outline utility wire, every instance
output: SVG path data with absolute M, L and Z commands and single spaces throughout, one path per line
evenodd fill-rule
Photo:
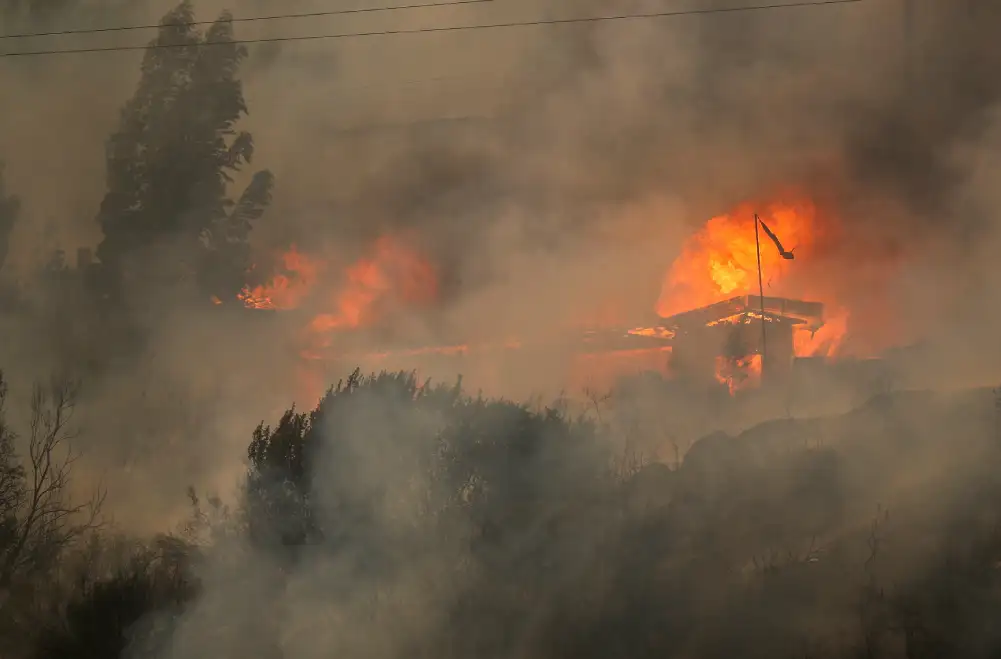
M 230 17 L 224 22 L 261 22 L 288 19 L 310 18 L 380 12 L 490 3 L 495 0 L 450 0 L 446 1 L 367 8 L 321 11 L 248 17 Z M 165 23 L 63 30 L 57 31 L 8 34 L 0 34 L 0 40 L 71 35 L 92 34 L 157 29 L 164 27 L 190 27 L 214 24 L 217 21 L 194 21 L 190 22 Z
M 341 39 L 383 36 L 391 36 L 509 28 L 606 22 L 662 18 L 690 15 L 702 15 L 837 5 L 861 3 L 865 0 L 813 0 L 790 3 L 736 7 L 626 14 L 592 17 L 523 21 L 473 25 L 443 26 L 423 28 L 406 28 L 375 31 L 259 38 L 223 41 L 210 41 L 193 44 L 154 44 L 129 46 L 117 46 L 25 51 L 0 53 L 0 58 L 129 51 L 142 51 L 155 49 L 182 48 L 221 45 L 236 45 Z

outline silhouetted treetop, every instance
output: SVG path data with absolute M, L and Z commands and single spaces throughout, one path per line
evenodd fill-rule
M 524 519 L 580 496 L 581 488 L 593 485 L 608 463 L 597 429 L 589 422 L 569 420 L 557 410 L 536 411 L 507 401 L 467 397 L 458 382 L 453 386 L 419 383 L 412 373 L 385 373 L 365 377 L 357 371 L 328 392 L 311 413 L 288 410 L 274 427 L 258 425 L 249 447 L 248 505 L 252 531 L 290 545 L 312 542 L 348 543 L 386 526 L 388 522 L 459 511 L 483 528 L 520 516 Z
M 235 127 L 247 109 L 238 72 L 247 50 L 234 42 L 230 15 L 225 13 L 203 33 L 190 24 L 195 18 L 192 4 L 185 0 L 165 16 L 153 45 L 170 47 L 147 49 L 137 90 L 122 109 L 118 127 L 106 143 L 107 191 L 97 218 L 105 235 L 96 253 L 118 279 L 128 279 L 140 268 L 148 277 L 151 249 L 168 250 L 157 257 L 166 261 L 168 279 L 197 281 L 204 293 L 225 300 L 234 298 L 250 265 L 246 242 L 253 223 L 260 218 L 270 201 L 273 178 L 268 171 L 257 172 L 236 203 L 226 193 L 236 174 L 253 159 L 253 140 L 250 134 Z

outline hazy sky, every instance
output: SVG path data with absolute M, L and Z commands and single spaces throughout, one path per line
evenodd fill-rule
M 999 282 L 995 266 L 999 125 L 996 119 L 998 42 L 989 29 L 997 8 L 921 0 L 913 43 L 917 84 L 905 85 L 903 0 L 563 26 L 479 30 L 253 45 L 242 75 L 257 149 L 253 165 L 276 173 L 275 203 L 254 235 L 259 250 L 296 241 L 334 259 L 351 260 L 383 232 L 411 232 L 453 284 L 435 319 L 405 325 L 416 342 L 485 334 L 524 335 L 565 324 L 613 301 L 629 319 L 648 318 L 658 298 L 662 278 L 685 236 L 712 215 L 793 185 L 815 198 L 844 228 L 811 272 L 857 309 L 892 308 L 894 317 L 942 340 L 952 357 L 974 353 L 979 364 L 1001 361 L 993 336 L 1001 318 L 981 302 Z M 95 245 L 100 237 L 94 218 L 103 193 L 103 146 L 138 78 L 141 52 L 0 59 L 0 157 L 7 161 L 8 188 L 23 197 L 25 209 L 10 258 L 15 272 L 24 273 L 50 249 Z M 179 310 L 156 328 L 158 348 L 151 374 L 164 374 L 182 398 L 216 400 L 211 454 L 229 454 L 247 438 L 247 396 L 268 416 L 288 402 L 288 394 L 244 385 L 274 365 L 274 355 L 247 360 L 246 352 L 293 339 L 301 318 L 282 321 L 265 330 L 208 321 Z M 238 38 L 386 30 L 707 7 L 706 0 L 589 1 L 497 0 L 477 5 L 236 25 Z M 3 30 L 120 25 L 156 21 L 173 3 L 81 0 L 42 26 L 3 26 Z M 196 2 L 199 18 L 211 19 L 227 7 L 238 17 L 370 6 L 376 2 Z M 151 35 L 112 33 L 2 42 L 5 49 L 144 43 Z M 550 380 L 556 367 L 541 362 L 517 374 L 520 392 Z M 199 352 L 200 341 L 214 332 L 229 339 L 229 351 Z M 111 400 L 133 386 L 127 374 L 102 384 Z M 868 312 L 856 315 L 862 331 L 877 332 L 884 323 Z M 478 121 L 420 124 L 458 118 Z

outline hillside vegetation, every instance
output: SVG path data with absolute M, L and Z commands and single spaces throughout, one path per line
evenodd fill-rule
M 595 419 L 567 417 L 566 412 L 469 397 L 457 386 L 422 384 L 406 373 L 354 374 L 306 414 L 291 409 L 272 425 L 261 424 L 248 439 L 248 473 L 236 506 L 192 495 L 191 523 L 147 541 L 115 537 L 96 526 L 53 548 L 48 569 L 12 574 L 3 608 L 4 647 L 16 657 L 360 656 L 675 657 L 981 657 L 1001 649 L 992 622 L 1001 611 L 998 587 L 1001 439 L 992 391 L 947 395 L 918 392 L 884 395 L 841 417 L 771 420 L 734 437 L 715 433 L 695 443 L 676 469 L 657 463 L 628 467 L 612 429 Z M 11 470 L 13 487 L 31 487 L 31 469 Z M 5 513 L 13 529 L 22 523 L 23 503 Z

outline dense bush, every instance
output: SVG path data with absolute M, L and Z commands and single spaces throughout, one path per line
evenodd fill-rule
M 458 386 L 432 386 L 406 373 L 356 374 L 334 387 L 310 413 L 288 410 L 273 427 L 261 425 L 252 433 L 243 499 L 232 512 L 216 500 L 207 511 L 198 501 L 184 540 L 164 538 L 131 557 L 113 574 L 83 582 L 60 615 L 39 638 L 34 657 L 146 656 L 332 656 L 703 657 L 756 656 L 986 657 L 1001 647 L 991 622 L 1001 611 L 997 566 L 1001 553 L 1001 498 L 989 462 L 998 458 L 990 406 L 982 396 L 951 406 L 934 405 L 927 397 L 902 395 L 833 420 L 771 422 L 734 438 L 715 434 L 696 443 L 676 470 L 655 462 L 625 473 L 614 467 L 616 439 L 606 425 L 504 401 L 467 397 Z M 928 439 L 963 418 L 967 422 L 948 447 L 952 469 L 968 478 L 935 469 L 920 488 L 891 496 L 900 475 L 913 479 L 918 465 L 942 454 L 943 446 Z M 888 428 L 910 433 L 908 442 L 878 442 Z M 872 503 L 884 498 L 898 502 L 893 513 Z

